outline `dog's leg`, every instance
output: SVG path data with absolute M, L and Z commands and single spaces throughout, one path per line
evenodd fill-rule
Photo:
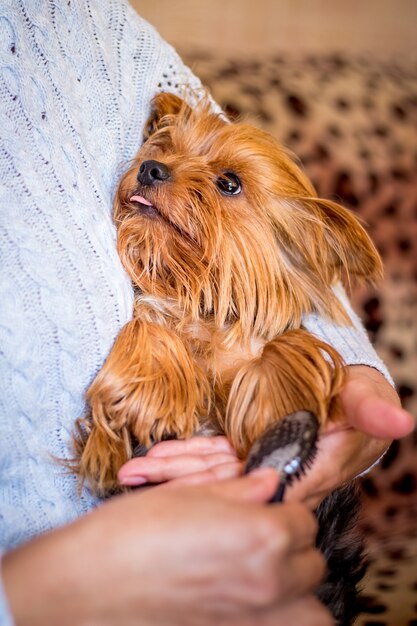
M 316 414 L 322 425 L 329 416 L 334 418 L 338 412 L 337 396 L 343 384 L 345 376 L 341 358 L 335 350 L 306 331 L 301 329 L 289 331 L 269 342 L 265 345 L 260 356 L 249 361 L 239 369 L 232 383 L 225 418 L 225 432 L 241 457 L 245 457 L 251 444 L 255 441 L 270 423 L 298 410 L 308 410 Z
M 195 363 L 188 348 L 179 336 L 169 328 L 152 322 L 134 319 L 122 329 L 106 362 L 87 392 L 87 398 L 91 411 L 90 415 L 78 422 L 79 435 L 76 439 L 77 472 L 99 495 L 118 490 L 117 473 L 123 463 L 132 457 L 132 437 L 144 446 L 149 447 L 166 436 L 185 438 L 191 436 L 198 423 L 198 416 L 208 412 L 208 388 L 205 376 Z

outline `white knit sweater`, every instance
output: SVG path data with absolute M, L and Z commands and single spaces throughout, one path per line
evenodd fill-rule
M 122 0 L 2 0 L 0 7 L 0 253 L 1 257 L 0 376 L 0 549 L 5 550 L 52 528 L 77 518 L 98 503 L 86 489 L 79 498 L 74 477 L 63 470 L 53 459 L 67 456 L 74 420 L 84 413 L 84 393 L 108 353 L 118 331 L 132 316 L 132 288 L 115 251 L 115 231 L 111 218 L 112 199 L 118 176 L 139 146 L 151 99 L 157 91 L 180 91 L 185 84 L 197 89 L 199 82 L 183 64 L 173 49 Z M 305 324 L 336 347 L 349 363 L 363 363 L 384 369 L 361 329 L 337 328 L 313 316 Z M 0 601 L 0 625 L 9 624 L 5 601 Z

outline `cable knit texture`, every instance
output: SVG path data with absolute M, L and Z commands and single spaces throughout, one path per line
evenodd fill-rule
M 67 457 L 74 420 L 84 414 L 84 392 L 102 364 L 120 328 L 132 315 L 132 288 L 117 256 L 111 213 L 112 198 L 119 174 L 138 148 L 152 97 L 159 91 L 183 92 L 185 84 L 196 90 L 201 86 L 170 46 L 125 3 L 114 0 L 3 0 L 0 9 L 0 207 L 1 302 L 0 511 L 0 548 L 6 549 L 77 517 L 98 504 L 87 489 L 79 496 L 76 481 L 54 459 Z M 362 329 L 336 328 L 313 316 L 306 322 L 311 330 L 328 339 L 341 351 L 348 363 L 366 363 L 383 370 Z M 7 611 L 0 601 L 0 624 L 7 625 Z

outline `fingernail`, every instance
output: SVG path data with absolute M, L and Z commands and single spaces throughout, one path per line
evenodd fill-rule
M 142 476 L 128 475 L 126 476 L 122 476 L 119 480 L 120 485 L 125 486 L 139 486 L 147 483 L 148 479 Z

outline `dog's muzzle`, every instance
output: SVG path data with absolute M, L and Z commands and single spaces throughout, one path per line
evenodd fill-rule
M 154 184 L 167 181 L 171 176 L 169 168 L 164 164 L 158 161 L 154 160 L 147 160 L 142 162 L 137 175 L 137 179 L 140 184 L 146 186 L 154 185 Z

